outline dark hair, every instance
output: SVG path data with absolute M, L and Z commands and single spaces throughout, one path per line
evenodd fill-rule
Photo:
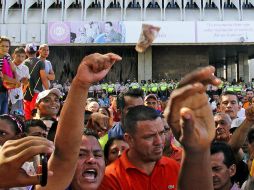
M 224 160 L 223 162 L 228 168 L 234 164 L 236 164 L 236 161 L 233 150 L 232 149 L 227 143 L 223 142 L 213 142 L 210 149 L 211 155 L 222 152 L 224 156 Z
M 15 47 L 14 54 L 25 54 L 25 49 L 22 47 L 17 47 L 16 49 Z
M 90 128 L 84 128 L 83 135 L 86 136 L 92 136 L 96 138 L 98 141 L 99 137 L 95 130 L 94 130 Z
M 117 137 L 113 137 L 108 140 L 104 147 L 104 154 L 105 160 L 108 160 L 109 154 L 110 149 L 113 144 L 115 140 L 120 140 L 124 141 L 123 136 L 119 136 Z
M 4 36 L 0 36 L 0 43 L 4 41 L 6 41 L 10 44 L 8 45 L 11 45 L 11 43 L 10 39 Z
M 8 114 L 2 114 L 4 115 L 0 115 L 0 120 L 4 120 L 5 121 L 12 126 L 14 131 L 15 131 L 16 135 L 17 135 L 24 132 L 24 122 L 19 118 L 14 115 Z
M 247 136 L 248 143 L 251 144 L 253 141 L 254 143 L 254 128 L 251 128 L 248 133 Z
M 117 109 L 120 109 L 121 111 L 123 110 L 125 106 L 125 102 L 124 97 L 127 96 L 138 98 L 141 98 L 139 97 L 143 98 L 143 91 L 140 89 L 132 89 L 132 88 L 126 91 L 127 92 L 122 92 L 118 95 L 117 100 Z
M 253 90 L 248 88 L 247 87 L 246 92 L 252 91 L 250 92 L 253 92 Z
M 131 107 L 126 115 L 124 122 L 124 127 L 127 133 L 132 134 L 134 134 L 136 131 L 136 126 L 138 121 L 145 121 L 149 120 L 151 121 L 156 119 L 159 117 L 161 117 L 159 113 L 154 109 L 143 105 L 138 105 L 140 106 Z
M 91 111 L 86 110 L 84 114 L 84 124 L 85 126 L 88 122 L 92 113 Z
M 30 128 L 34 127 L 38 127 L 37 126 L 41 128 L 46 131 L 47 129 L 47 127 L 42 120 L 36 119 L 32 119 L 25 122 L 25 128 L 24 132 L 28 133 Z
M 234 92 L 228 91 L 226 91 L 222 93 L 220 97 L 220 102 L 221 104 L 222 96 L 232 95 L 236 97 L 238 105 L 239 103 L 239 99 L 236 93 Z
M 112 27 L 113 26 L 112 22 L 108 21 L 104 23 L 107 24 L 108 24 Z

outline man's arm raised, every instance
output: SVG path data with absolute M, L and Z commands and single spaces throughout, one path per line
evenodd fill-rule
M 179 178 L 178 187 L 179 190 L 195 190 L 200 189 L 213 190 L 212 173 L 210 165 L 210 146 L 215 134 L 215 129 L 212 111 L 208 103 L 208 99 L 205 93 L 206 88 L 206 84 L 218 85 L 221 81 L 213 75 L 214 71 L 214 67 L 207 67 L 191 73 L 184 78 L 180 83 L 179 88 L 174 91 L 171 96 L 167 107 L 165 111 L 165 115 L 174 135 L 184 148 L 184 155 Z
M 56 133 L 55 142 L 55 150 L 51 156 L 49 160 L 48 165 L 49 170 L 53 171 L 53 176 L 48 179 L 48 183 L 46 187 L 37 186 L 36 189 L 61 190 L 67 188 L 73 178 L 80 149 L 81 140 L 83 132 L 84 126 L 84 119 L 85 105 L 89 88 L 91 84 L 99 81 L 105 77 L 114 63 L 121 60 L 121 57 L 115 54 L 111 53 L 103 55 L 97 53 L 85 57 L 81 62 L 78 68 L 77 74 L 73 80 L 72 84 L 61 113 Z
M 246 140 L 247 136 L 248 133 L 250 128 L 254 125 L 254 106 L 252 105 L 247 108 L 246 107 L 245 113 L 246 117 L 242 124 L 238 127 L 231 137 L 228 143 L 230 145 L 234 152 L 236 156 L 236 158 L 241 160 L 242 159 L 239 153 L 240 148 L 242 147 Z

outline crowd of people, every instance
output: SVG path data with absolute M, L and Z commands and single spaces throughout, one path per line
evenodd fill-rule
M 9 55 L 10 40 L 4 37 L 0 37 L 0 171 L 0 189 L 96 190 L 144 190 L 148 189 L 193 190 L 250 190 L 254 189 L 254 130 L 253 126 L 254 122 L 254 94 L 252 88 L 241 84 L 228 85 L 214 75 L 215 69 L 210 66 L 191 72 L 178 82 L 164 80 L 155 85 L 154 81 L 138 83 L 134 80 L 124 84 L 118 83 L 101 83 L 114 64 L 123 58 L 113 53 L 103 54 L 96 53 L 84 57 L 79 66 L 75 77 L 63 85 L 54 82 L 55 76 L 51 62 L 47 60 L 49 53 L 49 45 L 43 44 L 38 48 L 33 44 L 27 44 L 25 48 L 21 47 L 15 49 L 13 55 Z M 48 179 L 45 188 L 39 185 L 39 179 L 37 175 L 30 175 L 28 166 L 34 156 L 43 153 L 48 154 Z

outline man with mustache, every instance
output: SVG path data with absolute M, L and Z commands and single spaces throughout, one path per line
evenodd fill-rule
M 236 161 L 234 155 L 234 153 L 229 145 L 223 142 L 213 142 L 211 146 L 211 164 L 213 176 L 213 182 L 214 190 L 240 190 L 240 189 L 237 184 L 233 183 L 232 184 L 231 178 L 235 175 L 236 171 Z
M 155 109 L 142 105 L 131 107 L 125 117 L 124 124 L 126 131 L 124 137 L 130 148 L 122 154 L 120 158 L 107 167 L 105 176 L 102 184 L 101 189 L 121 189 L 125 190 L 134 188 L 137 189 L 151 189 L 151 188 L 159 185 L 162 190 L 168 187 L 172 190 L 176 190 L 179 171 L 179 164 L 175 161 L 166 157 L 162 157 L 165 140 L 165 134 L 164 123 L 159 113 Z M 160 180 L 164 178 L 168 180 Z M 118 178 L 115 181 L 114 178 Z
M 220 98 L 220 111 L 229 115 L 232 121 L 231 126 L 232 127 L 239 127 L 243 121 L 245 119 L 243 118 L 238 118 L 237 114 L 241 107 L 239 104 L 239 100 L 236 94 L 232 92 L 227 92 L 227 91 L 223 93 L 222 94 Z
M 84 131 L 80 148 L 79 156 L 74 176 L 70 186 L 67 190 L 96 190 L 99 186 L 103 178 L 105 169 L 105 163 L 103 151 L 100 144 L 99 143 L 98 138 L 99 138 L 96 132 L 91 129 L 86 128 Z
M 228 114 L 222 113 L 218 113 L 214 116 L 216 131 L 215 140 L 218 141 L 228 142 L 231 136 L 230 131 L 231 126 L 231 122 L 232 122 Z

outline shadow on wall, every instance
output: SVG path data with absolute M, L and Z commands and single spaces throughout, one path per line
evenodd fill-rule
M 64 82 L 68 79 L 72 79 L 76 72 L 78 66 L 83 57 L 96 52 L 101 53 L 105 53 L 112 52 L 118 54 L 123 57 L 123 60 L 114 65 L 109 73 L 104 80 L 109 81 L 114 81 L 118 80 L 121 81 L 125 81 L 129 79 L 137 78 L 138 70 L 138 55 L 133 47 L 82 47 L 84 46 L 76 47 L 68 47 L 50 46 L 50 53 L 49 60 L 51 61 L 56 75 L 56 79 L 60 82 Z

